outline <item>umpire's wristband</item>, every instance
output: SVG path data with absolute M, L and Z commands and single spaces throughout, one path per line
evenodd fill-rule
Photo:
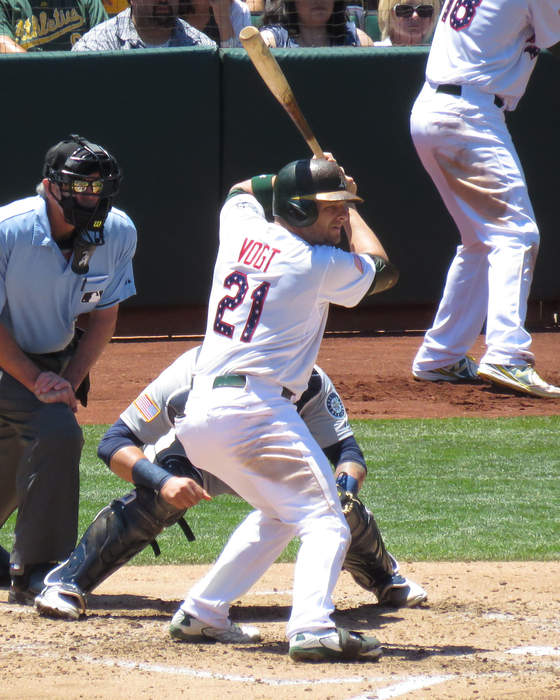
M 172 476 L 169 472 L 145 458 L 140 458 L 135 464 L 132 469 L 132 476 L 134 484 L 147 487 L 158 492 L 163 486 Z

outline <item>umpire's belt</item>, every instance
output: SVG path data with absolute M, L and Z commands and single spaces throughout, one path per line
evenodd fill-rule
M 443 93 L 451 95 L 460 96 L 462 95 L 462 85 L 454 84 L 441 84 L 436 87 L 436 92 Z M 500 97 L 498 95 L 494 95 L 494 103 L 500 110 L 504 105 L 504 100 Z
M 213 388 L 232 387 L 245 388 L 247 380 L 246 375 L 238 374 L 231 374 L 227 375 L 222 375 L 215 377 L 213 384 Z M 289 400 L 295 393 L 285 387 L 282 388 L 281 396 Z

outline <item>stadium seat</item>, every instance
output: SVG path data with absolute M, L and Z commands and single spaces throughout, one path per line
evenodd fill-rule
M 381 36 L 379 28 L 377 12 L 375 11 L 367 11 L 365 18 L 365 29 L 366 33 L 370 36 L 373 41 L 379 41 L 381 38 Z

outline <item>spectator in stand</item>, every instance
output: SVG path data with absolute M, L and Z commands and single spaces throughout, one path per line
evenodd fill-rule
M 340 0 L 277 0 L 264 13 L 261 31 L 264 41 L 271 47 L 289 48 L 294 47 L 351 46 L 372 46 L 373 42 L 369 36 L 347 19 L 346 8 L 347 2 Z
M 441 0 L 379 0 L 378 9 L 378 22 L 382 40 L 374 42 L 374 46 L 406 46 L 430 44 L 435 27 L 441 8 Z
M 259 13 L 264 12 L 265 6 L 265 0 L 246 0 L 246 3 L 252 13 Z
M 27 0 L 0 0 L 0 53 L 18 53 L 32 51 L 59 51 L 70 50 L 75 42 L 92 27 L 106 20 L 108 16 L 101 0 L 80 0 L 70 3 L 64 0 L 34 0 L 33 5 Z
M 199 45 L 215 47 L 215 42 L 179 17 L 180 0 L 130 0 L 130 7 L 86 33 L 73 47 L 72 51 L 88 51 L 121 50 L 168 47 L 187 47 Z
M 103 4 L 109 16 L 110 17 L 114 16 L 119 13 L 128 8 L 129 4 L 127 0 L 103 0 Z
M 251 12 L 248 5 L 241 0 L 189 0 L 184 3 L 187 7 L 181 16 L 193 26 L 210 37 L 222 48 L 242 47 L 239 38 L 239 32 L 246 26 L 251 25 Z

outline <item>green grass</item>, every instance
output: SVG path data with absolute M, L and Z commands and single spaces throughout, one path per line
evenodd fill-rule
M 401 560 L 560 560 L 560 416 L 498 419 L 353 420 L 353 427 L 369 464 L 369 476 L 360 496 L 374 513 L 390 551 Z M 189 545 L 178 526 L 167 529 L 158 539 L 162 553 L 157 561 L 149 548 L 133 559 L 135 563 L 207 563 L 216 558 L 232 530 L 250 510 L 246 503 L 231 497 L 223 496 L 187 511 L 187 519 L 198 540 Z M 85 426 L 86 441 L 81 470 L 80 536 L 103 505 L 133 488 L 111 473 L 95 456 L 96 446 L 106 426 Z M 0 544 L 10 550 L 13 539 L 14 515 L 0 531 Z M 282 555 L 280 561 L 292 561 L 298 548 L 295 540 Z

